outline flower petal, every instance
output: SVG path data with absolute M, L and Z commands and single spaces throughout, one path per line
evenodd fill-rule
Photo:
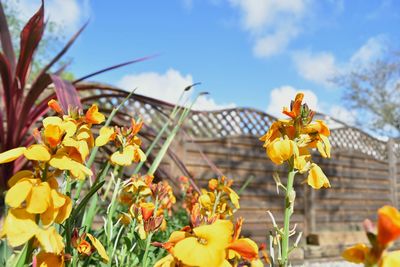
M 33 177 L 33 172 L 28 170 L 21 170 L 13 175 L 8 181 L 8 185 L 10 188 L 15 185 L 18 181 L 24 178 L 32 179 Z
M 95 141 L 95 145 L 99 147 L 102 146 L 103 146 L 109 142 L 115 134 L 114 128 L 105 126 L 104 126 L 100 129 L 99 134 L 99 136 L 97 137 Z
M 27 197 L 31 191 L 32 187 L 33 187 L 32 183 L 28 180 L 24 180 L 19 182 L 9 189 L 6 195 L 5 200 L 6 204 L 11 207 L 14 208 L 18 208 Z
M 16 148 L 6 151 L 2 153 L 0 153 L 0 164 L 7 163 L 13 161 L 23 155 L 23 154 L 26 149 L 25 147 L 20 147 Z
M 52 253 L 59 254 L 63 251 L 64 247 L 64 245 L 62 237 L 57 233 L 56 229 L 52 226 L 45 230 L 40 230 L 36 233 L 36 237 L 44 251 Z
M 388 243 L 393 241 L 400 237 L 400 212 L 394 207 L 387 205 L 378 210 L 378 240 L 381 245 L 386 246 Z
M 8 214 L 4 222 L 2 233 L 6 235 L 10 246 L 15 247 L 22 245 L 30 240 L 37 232 L 39 228 L 35 222 L 35 215 L 28 213 L 25 209 L 19 208 L 17 209 L 13 209 L 9 210 Z
M 102 113 L 98 112 L 98 106 L 94 104 L 93 104 L 86 113 L 85 118 L 86 116 L 86 122 L 89 123 L 95 124 L 99 124 L 105 121 L 105 117 Z
M 90 240 L 92 244 L 96 249 L 99 254 L 107 264 L 108 260 L 109 262 L 109 258 L 103 246 L 98 239 L 97 239 L 90 234 L 88 232 L 87 235 Z
M 24 155 L 27 159 L 31 160 L 40 161 L 46 162 L 50 160 L 51 156 L 47 148 L 47 146 L 40 144 L 35 144 L 30 146 L 24 151 Z
M 34 214 L 40 214 L 46 211 L 50 204 L 50 196 L 51 190 L 49 184 L 46 182 L 42 182 L 38 179 L 37 183 L 38 184 L 33 186 L 31 192 L 27 198 L 26 203 L 27 201 L 27 206 L 26 208 L 27 212 Z

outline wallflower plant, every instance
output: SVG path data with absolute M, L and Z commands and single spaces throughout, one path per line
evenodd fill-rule
M 278 175 L 274 173 L 274 179 L 278 188 L 283 189 L 285 193 L 284 214 L 284 224 L 282 229 L 276 224 L 273 215 L 269 212 L 277 235 L 273 238 L 278 247 L 278 257 L 275 262 L 282 266 L 289 266 L 289 255 L 292 250 L 297 247 L 299 241 L 302 233 L 299 234 L 293 246 L 289 245 L 289 237 L 294 235 L 296 231 L 290 229 L 290 218 L 294 211 L 294 205 L 296 194 L 294 188 L 294 179 L 296 174 L 307 174 L 306 183 L 314 189 L 326 188 L 330 187 L 330 182 L 319 166 L 312 161 L 312 150 L 317 150 L 322 157 L 326 158 L 330 157 L 331 146 L 328 138 L 330 134 L 330 130 L 324 122 L 320 120 L 313 121 L 314 112 L 308 108 L 307 104 L 302 104 L 304 95 L 299 92 L 291 103 L 290 109 L 283 107 L 283 113 L 290 119 L 280 119 L 272 123 L 267 133 L 259 139 L 264 142 L 267 155 L 274 164 L 279 165 L 285 164 L 288 169 L 288 175 L 287 184 L 283 185 Z M 271 255 L 272 261 L 276 259 Z

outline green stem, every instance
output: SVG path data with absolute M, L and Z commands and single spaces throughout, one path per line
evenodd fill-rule
M 215 215 L 217 207 L 218 204 L 221 196 L 221 192 L 218 192 L 214 203 L 212 212 L 212 216 Z
M 293 183 L 294 183 L 295 171 L 293 165 L 294 164 L 289 164 L 290 168 L 288 175 L 287 185 L 286 188 L 287 188 L 285 196 L 285 201 L 284 222 L 284 226 L 282 240 L 282 262 L 281 266 L 285 266 L 284 267 L 288 266 L 289 244 L 289 234 L 290 218 L 293 213 L 294 201 L 294 197 L 293 199 L 294 194 Z

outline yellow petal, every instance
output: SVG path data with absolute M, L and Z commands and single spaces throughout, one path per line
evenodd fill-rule
M 379 265 L 379 267 L 396 267 L 400 266 L 400 250 L 395 251 L 389 252 L 384 254 Z
M 342 254 L 342 257 L 347 261 L 359 264 L 360 263 L 364 263 L 364 262 L 369 252 L 369 248 L 364 244 L 360 243 L 346 249 Z
M 99 147 L 104 145 L 108 143 L 111 139 L 114 134 L 114 128 L 112 127 L 103 126 L 100 130 L 99 132 L 99 136 L 97 137 L 95 141 L 95 145 Z
M 59 255 L 52 253 L 48 253 L 41 251 L 36 257 L 37 265 L 35 266 L 42 267 L 64 267 L 64 259 L 63 255 Z
M 59 210 L 57 216 L 55 220 L 55 222 L 61 224 L 69 217 L 72 210 L 72 203 L 71 199 L 67 196 L 63 196 L 65 199 L 65 203 Z
M 43 125 L 45 129 L 48 125 L 55 125 L 60 126 L 62 122 L 62 119 L 59 117 L 55 116 L 52 116 L 44 118 L 42 122 L 43 122 Z
M 214 266 L 218 266 L 222 264 L 226 256 L 224 248 L 210 246 L 206 244 L 199 243 L 197 237 L 188 237 L 179 242 L 174 246 L 173 251 L 174 256 L 180 261 L 184 264 L 191 266 L 207 267 Z
M 33 186 L 32 183 L 28 180 L 24 180 L 19 182 L 9 189 L 6 195 L 5 200 L 6 204 L 11 207 L 15 208 L 19 207 L 22 203 L 28 196 Z
M 286 138 L 282 140 L 276 139 L 268 145 L 267 150 L 267 154 L 271 161 L 278 165 L 279 165 L 288 160 L 294 155 L 298 155 L 298 149 L 297 145 L 293 141 Z
M 168 255 L 162 258 L 155 263 L 154 267 L 173 267 L 177 266 L 177 263 L 174 258 L 171 254 L 168 254 Z
M 118 152 L 113 153 L 110 160 L 115 165 L 123 166 L 127 166 L 131 165 L 134 157 L 134 147 L 131 145 L 124 147 L 122 152 L 116 151 Z
M 26 200 L 27 206 L 26 208 L 27 212 L 34 214 L 40 214 L 46 211 L 49 206 L 50 202 L 50 198 L 51 190 L 49 184 L 46 182 L 41 182 L 38 178 L 36 184 L 38 184 L 33 186 L 31 192 Z
M 77 129 L 77 126 L 75 121 L 73 120 L 65 120 L 67 121 L 63 121 L 61 125 L 61 129 L 65 132 L 65 136 L 68 137 L 70 137 L 74 135 Z
M 33 172 L 28 170 L 21 170 L 13 175 L 8 181 L 8 185 L 10 188 L 15 185 L 18 181 L 24 178 L 32 179 L 33 177 Z
M 10 209 L 4 223 L 2 232 L 6 235 L 10 246 L 15 247 L 22 245 L 27 242 L 36 234 L 39 229 L 35 221 L 35 215 L 29 213 L 25 209 L 19 208 L 15 209 Z
M 28 147 L 26 151 L 24 151 L 24 155 L 27 159 L 32 160 L 38 161 L 42 161 L 46 162 L 50 160 L 51 156 L 46 146 L 39 144 L 35 144 Z
M 16 148 L 6 151 L 2 153 L 0 153 L 0 164 L 7 163 L 15 160 L 25 153 L 23 152 L 27 149 L 24 147 L 20 147 Z
M 52 253 L 59 254 L 63 251 L 64 247 L 64 245 L 62 237 L 57 233 L 56 229 L 52 226 L 45 230 L 40 230 L 36 233 L 36 237 L 38 240 L 42 249 L 46 252 Z
M 62 154 L 57 154 L 59 155 L 54 156 L 49 162 L 50 165 L 55 168 L 61 170 L 69 170 L 71 173 L 71 175 L 79 179 L 85 179 L 86 176 L 90 176 L 93 175 L 92 171 L 80 163 L 75 161 L 71 159 L 66 155 Z
M 103 246 L 98 239 L 97 239 L 90 234 L 88 232 L 87 235 L 90 240 L 92 244 L 96 249 L 99 254 L 107 264 L 108 260 L 109 262 L 109 258 Z
M 323 172 L 319 166 L 313 163 L 311 166 L 307 180 L 308 185 L 315 189 L 319 189 L 323 187 L 327 188 L 330 187 L 330 183 L 328 179 Z

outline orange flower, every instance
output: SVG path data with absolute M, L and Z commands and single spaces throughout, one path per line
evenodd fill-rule
M 386 205 L 378 210 L 378 235 L 377 237 L 380 244 L 384 246 L 400 237 L 400 215 L 399 211 L 395 208 L 391 206 Z
M 283 109 L 283 113 L 292 118 L 293 119 L 295 119 L 300 115 L 302 102 L 304 97 L 304 94 L 302 93 L 298 93 L 295 98 L 295 100 L 291 102 L 291 108 L 290 112 L 285 106 Z
M 61 107 L 57 101 L 53 99 L 48 102 L 48 106 L 56 112 L 61 115 L 65 114 L 64 113 Z
M 98 106 L 94 104 L 93 104 L 86 113 L 85 116 L 87 124 L 88 123 L 95 124 L 99 124 L 105 121 L 105 116 L 101 113 L 98 110 Z

